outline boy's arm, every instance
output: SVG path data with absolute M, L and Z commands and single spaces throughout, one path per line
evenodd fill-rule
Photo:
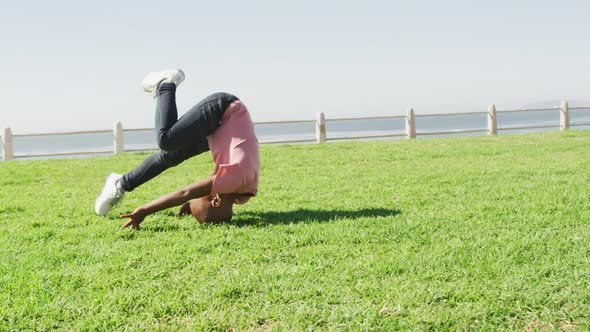
M 172 207 L 180 205 L 190 200 L 208 195 L 211 193 L 212 186 L 214 178 L 212 175 L 207 178 L 199 181 L 188 186 L 162 196 L 134 210 L 133 213 L 121 215 L 121 218 L 128 218 L 130 219 L 121 229 L 128 227 L 135 229 L 137 229 L 145 217 L 156 212 Z

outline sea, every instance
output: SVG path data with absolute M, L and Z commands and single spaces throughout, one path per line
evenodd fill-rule
M 23 157 L 28 155 L 91 151 L 113 151 L 113 133 L 99 133 L 97 134 L 83 134 L 33 137 L 13 137 L 15 158 L 21 159 L 77 158 L 81 156 L 38 157 Z M 429 135 L 434 132 L 464 130 L 480 130 L 485 131 L 487 127 L 487 114 L 461 114 L 445 116 L 417 116 L 416 121 L 417 139 L 427 139 L 444 137 L 469 136 L 485 136 L 486 132 Z M 332 139 L 342 140 L 348 137 L 392 135 L 405 135 L 405 118 L 395 118 L 393 119 L 339 120 L 326 120 L 326 128 L 328 143 Z M 527 133 L 532 132 L 555 131 L 559 130 L 560 120 L 559 111 L 546 111 L 497 113 L 499 135 Z M 261 124 L 256 124 L 255 129 L 259 142 L 263 144 L 284 141 L 315 140 L 315 123 Z M 157 150 L 153 130 L 125 132 L 124 142 L 126 150 L 150 149 Z M 590 108 L 587 109 L 570 110 L 570 123 L 572 130 L 590 130 Z M 555 126 L 550 128 L 507 130 L 501 128 L 525 126 Z M 405 137 L 376 138 L 380 140 L 387 139 L 404 139 Z M 113 152 L 107 153 L 95 153 L 91 155 L 109 155 Z M 576 124 L 587 124 L 582 126 L 576 126 Z

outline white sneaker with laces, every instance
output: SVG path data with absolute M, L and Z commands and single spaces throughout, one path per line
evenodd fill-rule
M 123 199 L 125 192 L 119 185 L 119 181 L 123 175 L 112 173 L 107 176 L 106 180 L 100 195 L 97 198 L 95 202 L 95 211 L 97 215 L 104 216 L 115 206 Z
M 159 87 L 161 83 L 174 83 L 177 87 L 184 81 L 185 77 L 184 72 L 180 69 L 170 69 L 156 72 L 152 72 L 146 75 L 142 82 L 142 86 L 145 92 L 149 95 L 155 97 Z

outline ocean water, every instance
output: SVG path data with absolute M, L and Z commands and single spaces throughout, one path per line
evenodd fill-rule
M 98 153 L 94 155 L 110 155 L 113 148 L 113 137 L 111 133 L 101 133 L 99 134 L 86 134 L 34 137 L 14 137 L 14 144 L 15 157 L 26 155 L 69 152 L 96 151 L 109 151 L 105 153 Z M 327 119 L 326 130 L 328 140 L 349 137 L 384 135 L 405 135 L 405 117 L 394 119 L 380 119 L 345 121 L 336 121 Z M 433 132 L 460 130 L 487 130 L 487 113 L 477 114 L 443 116 L 431 116 L 423 117 L 417 114 L 416 125 L 418 138 L 427 138 L 451 136 L 479 136 L 487 133 L 463 133 L 440 135 L 427 135 Z M 536 111 L 533 112 L 498 113 L 498 135 L 559 130 L 560 116 L 558 111 Z M 292 124 L 258 124 L 254 126 L 259 142 L 264 143 L 293 140 L 315 140 L 315 123 L 296 123 Z M 125 149 L 157 149 L 153 131 L 141 131 L 125 132 Z M 590 109 L 570 110 L 570 124 L 574 125 L 578 123 L 590 123 Z M 509 130 L 501 130 L 501 128 L 523 126 L 556 126 L 552 128 Z M 571 129 L 590 129 L 590 126 L 575 126 Z M 402 139 L 405 137 L 387 138 L 388 139 Z

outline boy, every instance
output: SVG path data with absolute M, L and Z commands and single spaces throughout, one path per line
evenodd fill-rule
M 258 143 L 250 116 L 246 108 L 237 97 L 226 93 L 216 93 L 204 99 L 178 119 L 175 97 L 176 88 L 186 77 L 181 69 L 173 69 L 148 74 L 144 79 L 142 84 L 145 91 L 156 98 L 156 112 L 155 127 L 157 143 L 161 150 L 145 159 L 138 167 L 123 175 L 112 173 L 107 177 L 101 193 L 95 203 L 95 212 L 104 217 L 124 196 L 125 192 L 131 191 L 168 169 L 196 155 L 211 150 L 215 167 L 214 173 L 204 179 L 165 195 L 137 208 L 132 213 L 121 215 L 129 220 L 122 228 L 138 229 L 146 216 L 168 208 L 184 204 L 179 214 L 191 213 L 200 222 L 219 222 L 231 220 L 233 204 L 243 204 L 257 194 L 260 163 L 259 158 Z

